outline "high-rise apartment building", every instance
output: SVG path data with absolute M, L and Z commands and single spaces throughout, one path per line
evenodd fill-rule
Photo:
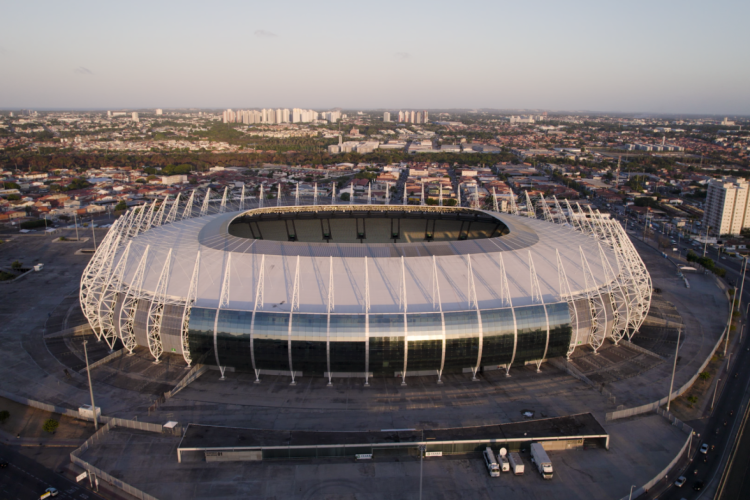
M 744 228 L 750 227 L 750 185 L 747 180 L 740 178 L 731 178 L 727 177 L 720 180 L 712 180 L 708 186 L 704 217 L 704 224 L 708 224 L 712 233 L 720 235 L 739 235 Z
M 398 121 L 399 123 L 403 123 L 404 119 L 404 115 L 403 111 L 399 111 L 398 116 Z
M 137 112 L 132 112 L 132 121 L 137 123 L 138 121 L 139 123 L 139 116 Z
M 384 112 L 383 119 L 384 122 L 390 122 L 391 120 L 390 113 L 388 112 Z
M 155 113 L 157 116 L 163 115 L 163 110 L 161 109 L 157 109 L 156 108 Z

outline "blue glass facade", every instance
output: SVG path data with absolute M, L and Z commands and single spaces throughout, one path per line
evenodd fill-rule
M 366 365 L 373 374 L 391 376 L 403 370 L 406 353 L 407 372 L 460 372 L 473 367 L 524 363 L 533 360 L 556 357 L 565 355 L 571 340 L 572 330 L 568 303 L 563 303 L 478 311 L 384 314 L 332 314 L 285 313 L 220 310 L 217 318 L 215 309 L 192 307 L 188 330 L 191 359 L 207 364 L 215 364 L 214 329 L 216 324 L 216 343 L 220 365 L 233 367 L 238 371 L 252 371 L 252 352 L 257 370 L 290 371 L 289 350 L 291 341 L 292 368 L 308 376 L 322 376 L 329 371 L 341 373 L 364 374 Z

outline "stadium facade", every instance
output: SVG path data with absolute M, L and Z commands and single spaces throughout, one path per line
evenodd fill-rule
M 533 363 L 538 367 L 547 359 L 570 355 L 578 345 L 589 345 L 596 350 L 608 339 L 616 343 L 636 333 L 648 311 L 652 289 L 649 274 L 619 222 L 597 212 L 541 199 L 528 213 L 511 204 L 511 213 L 459 207 L 375 205 L 301 205 L 264 207 L 243 196 L 233 203 L 206 194 L 200 204 L 195 191 L 186 202 L 164 200 L 130 211 L 116 221 L 83 273 L 80 295 L 82 308 L 94 332 L 112 347 L 119 341 L 131 354 L 137 346 L 147 347 L 157 362 L 166 352 L 180 354 L 186 362 L 217 366 L 223 378 L 226 369 L 262 374 L 302 377 L 361 377 L 365 383 L 373 376 L 420 376 L 478 372 Z

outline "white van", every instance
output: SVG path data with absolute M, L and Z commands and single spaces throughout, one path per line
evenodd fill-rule
M 493 452 L 491 448 L 487 447 L 483 454 L 486 466 L 491 477 L 500 477 L 500 469 Z

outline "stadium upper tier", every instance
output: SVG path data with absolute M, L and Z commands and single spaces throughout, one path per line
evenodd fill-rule
M 181 353 L 188 362 L 200 358 L 202 363 L 267 372 L 338 373 L 413 373 L 504 366 L 570 354 L 577 344 L 591 344 L 596 350 L 607 337 L 618 341 L 636 331 L 647 313 L 651 291 L 649 275 L 620 224 L 603 215 L 570 208 L 551 211 L 544 202 L 541 218 L 457 207 L 343 205 L 274 207 L 237 210 L 223 205 L 210 215 L 207 202 L 200 211 L 192 208 L 192 196 L 187 205 L 171 203 L 153 204 L 119 219 L 92 259 L 82 278 L 81 304 L 93 330 L 112 344 L 119 337 L 127 349 L 147 345 L 158 360 L 164 350 Z M 411 370 L 405 360 L 412 356 Z

